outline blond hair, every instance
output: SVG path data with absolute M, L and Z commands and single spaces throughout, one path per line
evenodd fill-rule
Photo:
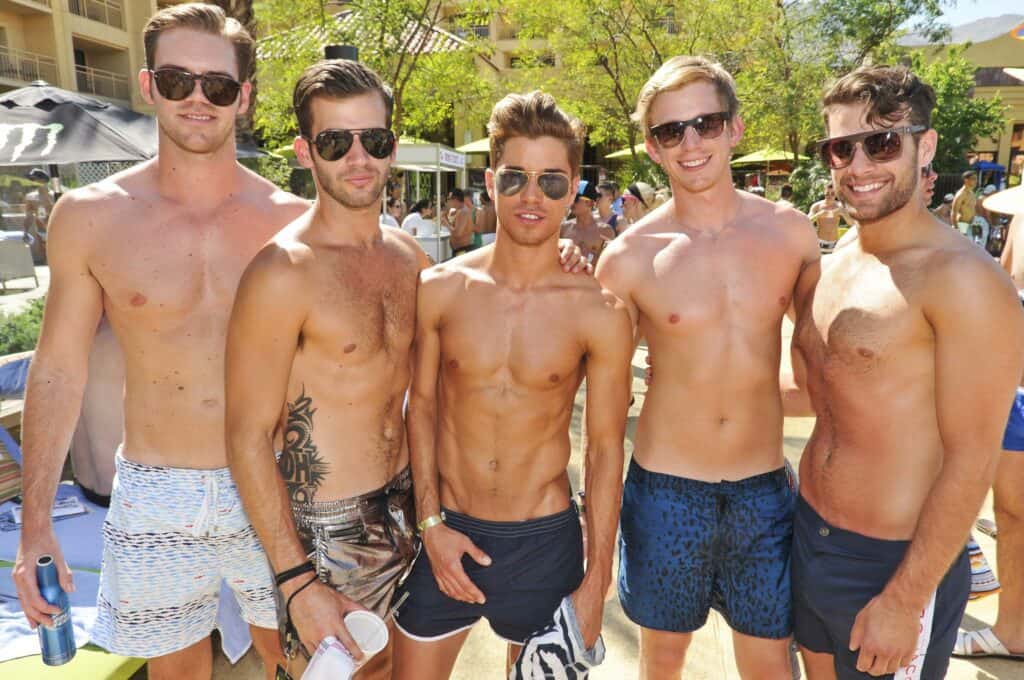
M 567 148 L 571 171 L 574 176 L 579 174 L 585 130 L 581 122 L 558 107 L 553 97 L 540 91 L 535 91 L 525 94 L 509 94 L 494 106 L 487 128 L 490 138 L 491 168 L 496 168 L 501 161 L 505 145 L 512 137 L 525 137 L 531 139 L 547 136 L 562 140 Z
M 641 127 L 645 137 L 649 137 L 649 114 L 651 106 L 659 94 L 680 89 L 694 82 L 708 82 L 714 86 L 731 120 L 739 113 L 739 105 L 734 78 L 719 64 L 701 56 L 676 56 L 665 62 L 646 82 L 639 94 L 636 109 L 632 116 L 633 121 Z
M 250 78 L 255 57 L 255 44 L 253 38 L 242 24 L 235 19 L 227 16 L 221 7 L 207 3 L 193 2 L 168 7 L 157 12 L 149 19 L 143 31 L 143 41 L 147 68 L 151 69 L 155 68 L 155 54 L 159 37 L 163 32 L 174 29 L 183 28 L 220 36 L 228 40 L 234 47 L 239 80 L 244 82 Z

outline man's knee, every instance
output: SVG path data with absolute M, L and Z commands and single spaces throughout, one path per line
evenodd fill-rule
M 686 653 L 692 638 L 692 633 L 673 633 L 642 628 L 640 649 L 642 662 L 645 667 L 658 669 L 666 673 L 680 670 L 684 662 Z
M 151 680 L 209 680 L 212 676 L 212 649 L 209 636 L 197 643 L 176 652 L 147 660 L 147 677 Z
M 1024 522 L 1024 474 L 1024 451 L 1004 451 L 1001 458 L 994 486 L 994 510 L 997 516 L 997 525 L 1001 516 L 1004 521 L 1019 522 Z

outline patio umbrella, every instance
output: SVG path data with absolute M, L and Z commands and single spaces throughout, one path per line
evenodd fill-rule
M 632 154 L 628 146 L 625 148 L 606 155 L 605 156 L 606 159 L 614 159 L 631 157 Z M 642 142 L 635 145 L 633 148 L 637 154 L 647 154 L 645 144 Z
M 735 159 L 730 162 L 730 166 L 753 165 L 763 165 L 773 162 L 792 162 L 794 159 L 791 152 L 774 149 L 766 148 L 761 150 Z M 796 160 L 807 160 L 808 156 L 799 155 Z
M 156 118 L 111 103 L 52 86 L 42 81 L 36 81 L 32 85 L 0 94 L 0 165 L 51 165 L 87 162 L 146 160 L 156 155 L 158 142 Z M 239 145 L 237 157 L 263 156 L 263 152 L 252 146 Z
M 490 140 L 488 136 L 468 143 L 456 148 L 457 151 L 466 154 L 486 154 L 490 152 Z

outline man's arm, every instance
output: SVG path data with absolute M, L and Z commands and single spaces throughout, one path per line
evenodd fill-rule
M 868 670 L 872 656 L 889 664 L 872 669 L 890 672 L 911 657 L 918 633 L 918 619 L 956 556 L 962 551 L 971 526 L 994 479 L 1008 410 L 1024 369 L 1024 316 L 1010 281 L 991 263 L 974 254 L 949 263 L 933 274 L 923 311 L 934 332 L 936 413 L 943 449 L 942 467 L 924 503 L 907 554 L 882 592 L 859 613 L 851 633 L 851 649 L 862 649 L 858 668 Z
M 790 340 L 791 373 L 780 373 L 780 387 L 784 416 L 789 417 L 811 417 L 815 415 L 806 386 L 806 367 L 803 357 L 794 341 L 796 324 L 797 310 L 805 310 L 810 313 L 810 302 L 821 273 L 821 257 L 817 239 L 811 231 L 806 229 L 807 222 L 803 219 L 799 219 L 799 226 L 792 230 L 796 239 L 796 246 L 802 255 L 802 262 L 787 312 L 787 316 L 793 324 L 794 332 Z
M 586 370 L 587 387 L 585 475 L 586 498 L 585 513 L 587 532 L 587 568 L 581 585 L 572 596 L 584 641 L 588 649 L 594 645 L 600 632 L 605 596 L 611 582 L 612 563 L 621 502 L 625 428 L 632 379 L 631 360 L 633 352 L 633 325 L 625 304 L 606 291 L 603 302 L 604 313 L 588 314 L 588 327 Z
M 53 213 L 48 247 L 50 283 L 40 336 L 28 376 L 22 426 L 24 523 L 13 575 L 24 612 L 33 629 L 40 622 L 50 624 L 49 615 L 59 611 L 44 601 L 39 593 L 35 575 L 35 562 L 41 554 L 53 554 L 62 586 L 68 592 L 75 588 L 53 531 L 50 512 L 79 413 L 88 372 L 88 357 L 103 309 L 102 289 L 89 268 L 89 258 L 97 231 L 99 210 L 92 204 L 100 198 L 83 198 L 74 193 L 65 197 Z
M 309 559 L 298 538 L 291 509 L 291 500 L 275 461 L 274 440 L 287 397 L 288 382 L 302 327 L 309 310 L 310 292 L 302 272 L 305 252 L 290 252 L 273 242 L 260 252 L 246 270 L 240 282 L 229 325 L 225 363 L 227 448 L 229 465 L 248 516 L 256 531 L 276 574 L 304 563 Z M 291 620 L 308 652 L 313 653 L 323 638 L 334 635 L 357 659 L 362 655 L 344 627 L 343 615 L 361 607 L 323 583 L 315 583 L 296 597 L 290 609 Z M 306 574 L 283 582 L 280 589 L 286 601 L 314 576 Z

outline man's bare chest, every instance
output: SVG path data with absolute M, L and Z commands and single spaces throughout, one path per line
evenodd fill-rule
M 825 269 L 813 295 L 805 309 L 799 312 L 793 339 L 807 362 L 821 369 L 825 378 L 849 373 L 865 374 L 907 355 L 908 350 L 927 337 L 928 327 L 915 297 L 916 286 L 879 264 L 865 266 L 838 266 Z
M 695 247 L 669 246 L 653 257 L 652 265 L 640 281 L 634 292 L 634 299 L 641 313 L 643 325 L 661 332 L 684 334 L 733 323 L 775 326 L 789 307 L 794 285 L 800 273 L 800 261 L 795 255 L 777 247 L 758 248 L 750 247 L 716 248 L 699 245 Z
M 311 280 L 310 297 L 313 302 L 309 316 L 303 327 L 303 351 L 317 351 L 325 353 L 345 366 L 356 365 L 384 355 L 399 360 L 409 351 L 414 333 L 418 266 L 414 258 L 402 252 L 363 262 L 348 258 L 326 262 L 317 268 Z

